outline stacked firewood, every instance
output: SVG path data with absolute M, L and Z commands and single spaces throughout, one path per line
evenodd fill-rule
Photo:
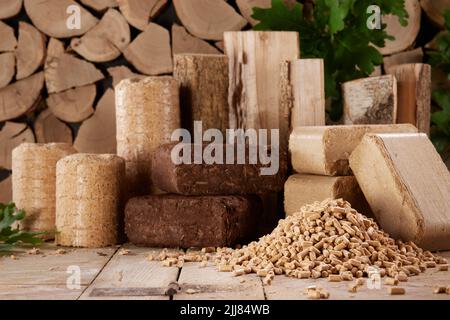
M 152 75 L 171 74 L 173 69 L 173 55 L 183 53 L 221 54 L 223 50 L 223 32 L 247 29 L 257 23 L 251 16 L 253 7 L 270 7 L 271 0 L 49 0 L 45 1 L 27 0 L 0 0 L 0 171 L 0 201 L 10 200 L 10 179 L 5 179 L 11 169 L 11 150 L 22 142 L 61 142 L 72 143 L 79 152 L 116 153 L 116 137 L 114 99 L 114 86 L 124 78 Z M 385 55 L 384 71 L 392 74 L 396 64 L 422 62 L 423 55 L 421 47 L 412 51 L 420 28 L 422 8 L 430 20 L 438 26 L 443 27 L 442 13 L 450 4 L 448 0 L 410 0 L 405 2 L 410 16 L 407 29 L 400 27 L 396 18 L 385 17 L 384 22 L 388 24 L 388 32 L 397 38 L 380 51 Z M 388 100 L 390 86 L 385 86 Z M 355 120 L 349 115 L 350 122 Z M 285 0 L 288 4 L 294 0 Z

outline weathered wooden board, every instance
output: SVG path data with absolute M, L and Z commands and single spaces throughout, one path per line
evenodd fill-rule
M 0 285 L 0 300 L 76 300 L 83 290 L 85 290 L 86 286 L 82 286 L 78 289 L 69 290 L 65 285 Z
M 113 300 L 117 299 L 156 300 L 170 299 L 164 295 L 164 291 L 172 281 L 176 281 L 180 270 L 176 267 L 163 267 L 160 261 L 149 261 L 147 258 L 150 253 L 155 257 L 160 253 L 160 249 L 141 248 L 130 245 L 126 245 L 125 249 L 129 250 L 129 254 L 121 255 L 119 251 L 104 268 L 92 284 L 79 298 L 85 300 L 90 299 Z

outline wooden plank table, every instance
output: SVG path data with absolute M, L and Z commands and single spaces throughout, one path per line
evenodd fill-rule
M 140 299 L 149 300 L 172 299 L 180 300 L 191 299 L 237 299 L 241 300 L 252 299 L 258 300 L 289 299 L 307 299 L 304 289 L 312 284 L 330 291 L 330 299 L 450 299 L 450 294 L 433 294 L 433 288 L 438 285 L 443 286 L 450 286 L 450 272 L 440 272 L 432 268 L 419 276 L 410 278 L 408 282 L 400 284 L 406 289 L 406 296 L 390 296 L 387 292 L 387 287 L 382 280 L 380 289 L 370 289 L 365 285 L 356 293 L 347 292 L 349 282 L 331 283 L 323 279 L 294 279 L 283 276 L 276 276 L 271 286 L 263 286 L 260 278 L 253 274 L 234 278 L 231 273 L 218 272 L 211 262 L 205 267 L 201 267 L 200 263 L 186 262 L 182 268 L 174 267 L 163 267 L 159 261 L 149 261 L 148 255 L 157 256 L 161 249 L 135 247 L 129 244 L 120 247 L 97 249 L 83 249 L 65 248 L 63 253 L 57 251 L 58 247 L 51 245 L 44 245 L 38 254 L 28 254 L 26 250 L 15 252 L 16 261 L 8 254 L 0 256 L 0 299 L 53 299 L 72 300 L 81 299 L 85 300 L 96 299 Z M 169 297 L 164 294 L 171 281 L 178 281 L 181 288 L 178 294 Z M 79 286 L 68 287 L 67 284 L 73 284 L 73 270 L 79 270 Z M 450 260 L 450 251 L 440 254 Z

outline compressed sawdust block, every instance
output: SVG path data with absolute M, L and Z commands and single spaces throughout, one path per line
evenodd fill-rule
M 341 125 L 335 126 L 301 127 L 295 128 L 290 136 L 289 147 L 291 154 L 291 159 L 293 168 L 296 172 L 332 176 L 340 176 L 351 175 L 351 171 L 348 164 L 348 158 L 366 133 L 416 133 L 417 129 L 413 125 L 405 124 L 397 125 L 357 125 L 345 126 Z
M 296 174 L 289 177 L 285 184 L 284 197 L 284 206 L 286 215 L 290 215 L 300 211 L 302 207 L 308 204 L 325 199 L 338 199 L 342 198 L 352 204 L 352 207 L 367 216 L 372 217 L 372 212 L 354 176 L 342 176 L 336 177 L 300 174 Z
M 13 200 L 17 207 L 26 211 L 26 216 L 24 220 L 20 221 L 20 229 L 43 232 L 54 232 L 55 228 L 55 209 L 56 169 L 56 165 L 59 160 L 77 152 L 70 144 L 64 143 L 36 144 L 37 143 L 24 143 L 14 149 L 12 153 L 12 173 Z M 52 238 L 54 234 L 48 234 L 46 238 Z
M 371 134 L 365 136 L 349 158 L 350 165 L 369 203 L 380 226 L 395 238 L 414 242 L 424 248 L 431 250 L 443 250 L 450 249 L 450 174 L 433 145 L 425 134 Z
M 179 83 L 173 77 L 166 76 L 162 77 L 148 77 L 142 80 L 136 79 L 125 79 L 116 86 L 116 114 L 117 136 L 117 154 L 126 160 L 126 182 L 130 196 L 147 194 L 152 191 L 151 176 L 151 157 L 155 149 L 161 145 L 169 142 L 173 131 L 180 128 Z
M 214 145 L 216 152 L 222 151 L 224 163 L 207 164 L 204 158 L 201 164 L 194 163 L 196 146 L 192 144 L 185 144 L 185 149 L 178 152 L 178 143 L 170 143 L 160 147 L 155 151 L 152 161 L 152 180 L 156 187 L 167 192 L 188 195 L 219 195 L 242 194 L 258 194 L 270 192 L 277 192 L 282 190 L 286 179 L 287 163 L 280 163 L 276 171 L 276 165 L 272 165 L 273 172 L 263 172 L 263 168 L 270 170 L 271 164 L 263 165 L 258 158 L 255 164 L 250 163 L 250 148 L 247 144 L 245 148 L 245 164 L 238 164 L 239 155 L 238 146 L 220 144 Z M 190 156 L 185 157 L 190 161 L 180 161 L 172 158 L 172 152 L 182 155 L 185 150 L 190 150 Z M 207 149 L 212 148 L 207 144 L 203 144 L 200 149 L 203 156 L 207 153 Z M 226 161 L 226 157 L 229 152 L 234 152 L 233 163 Z M 276 161 L 282 161 L 285 157 L 276 157 Z
M 343 102 L 343 107 L 344 124 L 348 125 L 353 124 L 392 124 L 396 123 L 397 113 L 397 83 L 396 78 L 392 75 L 384 75 L 384 76 L 364 78 L 346 82 L 342 84 Z
M 193 196 L 169 195 L 157 195 L 132 198 L 127 204 L 125 211 L 125 229 L 129 240 L 134 244 L 155 247 L 178 247 L 182 248 L 197 247 L 217 247 L 232 246 L 243 241 L 252 240 L 255 235 L 257 218 L 262 210 L 260 200 L 255 196 Z
M 102 247 L 117 244 L 121 238 L 123 226 L 123 201 L 121 189 L 124 187 L 125 163 L 123 159 L 115 155 L 109 154 L 75 154 L 58 161 L 56 172 L 56 224 L 57 230 L 56 243 L 60 245 L 78 247 Z

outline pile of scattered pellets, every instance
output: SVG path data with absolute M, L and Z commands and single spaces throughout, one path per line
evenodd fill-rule
M 409 276 L 417 275 L 429 268 L 437 268 L 441 271 L 448 271 L 448 264 L 446 260 L 420 248 L 411 242 L 406 243 L 393 239 L 378 227 L 375 221 L 357 212 L 348 202 L 341 199 L 333 200 L 327 200 L 302 207 L 300 211 L 280 221 L 272 233 L 239 249 L 217 248 L 214 255 L 214 248 L 205 248 L 200 253 L 179 254 L 169 257 L 165 251 L 159 258 L 166 266 L 179 265 L 186 261 L 200 261 L 204 267 L 212 258 L 219 270 L 225 272 L 233 272 L 236 276 L 253 273 L 263 277 L 264 284 L 270 285 L 275 275 L 284 275 L 297 278 L 327 278 L 331 282 L 351 281 L 355 278 L 368 277 L 372 269 L 379 273 L 381 277 L 387 276 L 386 281 L 393 285 L 403 281 L 407 281 Z

